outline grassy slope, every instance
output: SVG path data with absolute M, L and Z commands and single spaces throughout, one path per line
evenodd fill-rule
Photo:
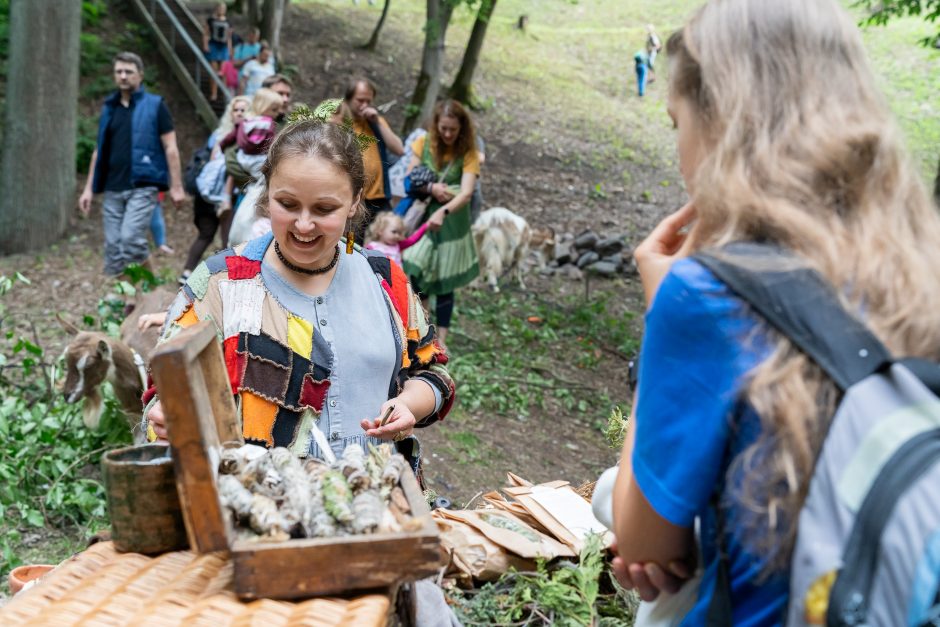
M 595 164 L 617 169 L 617 161 L 640 160 L 655 166 L 671 166 L 674 158 L 663 102 L 663 83 L 654 84 L 650 99 L 626 98 L 633 94 L 632 53 L 645 42 L 645 23 L 654 23 L 663 39 L 702 3 L 697 0 L 672 0 L 654 3 L 613 0 L 500 0 L 487 34 L 486 46 L 477 77 L 478 93 L 496 104 L 487 115 L 502 121 L 500 131 L 534 145 L 553 140 L 554 129 L 560 125 L 577 147 L 580 138 L 595 147 L 594 154 L 584 156 Z M 919 47 L 916 42 L 933 31 L 918 18 L 904 18 L 883 27 L 865 28 L 864 37 L 874 69 L 906 136 L 917 162 L 928 181 L 935 175 L 940 144 L 940 51 Z M 399 30 L 414 33 L 414 44 L 420 47 L 425 3 L 420 0 L 393 0 L 389 20 Z M 457 10 L 448 34 L 448 67 L 455 71 L 474 16 L 464 8 Z M 353 6 L 346 0 L 299 0 L 314 4 L 326 4 L 355 13 L 358 23 L 377 17 L 382 4 Z M 522 108 L 536 110 L 545 124 L 520 127 L 513 124 L 514 112 Z M 520 14 L 530 15 L 529 38 L 522 35 L 514 26 Z

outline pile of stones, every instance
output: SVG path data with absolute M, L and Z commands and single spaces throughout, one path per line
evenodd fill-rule
M 610 277 L 633 274 L 635 270 L 632 257 L 632 250 L 626 247 L 626 236 L 603 237 L 591 230 L 586 230 L 577 235 L 567 233 L 559 237 L 556 244 L 553 258 L 541 273 L 548 275 L 556 275 L 575 280 L 581 279 L 587 273 L 594 276 Z

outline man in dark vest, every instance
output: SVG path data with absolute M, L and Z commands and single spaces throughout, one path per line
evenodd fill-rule
M 369 225 L 377 212 L 391 209 L 390 203 L 391 195 L 388 169 L 404 152 L 404 147 L 400 138 L 392 131 L 384 118 L 372 104 L 377 94 L 375 85 L 367 78 L 354 78 L 349 82 L 345 95 L 345 101 L 353 116 L 353 128 L 357 134 L 373 135 L 378 141 L 367 148 L 362 155 L 366 178 L 364 193 L 364 199 L 368 214 L 362 228 Z
M 79 201 L 80 210 L 86 217 L 90 211 L 93 193 L 104 193 L 102 208 L 105 239 L 105 273 L 112 277 L 121 274 L 128 265 L 136 263 L 149 267 L 149 249 L 147 235 L 152 213 L 158 201 L 158 192 L 169 189 L 171 199 L 177 208 L 185 201 L 181 178 L 180 158 L 172 118 L 162 98 L 146 92 L 141 85 L 143 77 L 143 63 L 139 56 L 130 52 L 121 52 L 115 56 L 113 66 L 117 91 L 105 100 L 99 124 L 96 148 L 92 156 L 86 185 Z

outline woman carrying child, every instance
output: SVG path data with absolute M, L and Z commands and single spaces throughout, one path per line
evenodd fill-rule
M 219 148 L 224 151 L 234 144 L 237 146 L 236 159 L 243 170 L 249 174 L 253 180 L 261 177 L 261 168 L 265 161 L 268 150 L 277 132 L 277 124 L 275 119 L 281 112 L 283 105 L 283 98 L 271 89 L 262 88 L 255 92 L 251 104 L 251 110 L 218 144 Z M 225 195 L 217 211 L 220 216 L 232 209 L 231 198 L 235 185 L 235 178 L 230 174 L 226 180 Z

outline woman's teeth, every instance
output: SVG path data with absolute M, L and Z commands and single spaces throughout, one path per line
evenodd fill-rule
M 315 240 L 316 236 L 312 236 L 308 238 L 305 238 L 300 236 L 296 234 L 293 234 L 294 238 L 303 243 L 309 243 Z

